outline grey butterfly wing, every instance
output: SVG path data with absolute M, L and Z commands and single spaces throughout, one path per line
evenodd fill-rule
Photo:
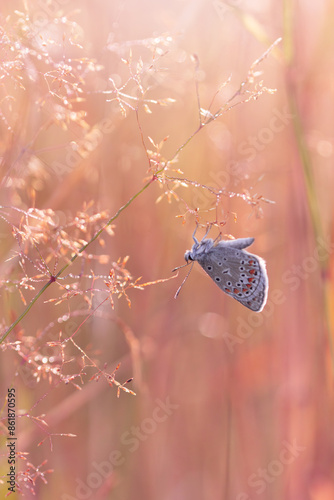
M 251 245 L 255 240 L 254 238 L 250 237 L 246 238 L 240 238 L 232 240 L 222 241 L 218 242 L 216 246 L 216 248 L 233 248 L 241 250 Z
M 199 255 L 197 259 L 199 263 L 204 270 L 223 291 L 234 298 L 246 307 L 257 312 L 261 311 L 266 303 L 268 287 L 268 279 L 264 260 L 257 256 L 249 253 L 243 249 L 250 245 L 255 240 L 252 238 L 241 239 L 228 241 L 222 241 L 202 255 Z

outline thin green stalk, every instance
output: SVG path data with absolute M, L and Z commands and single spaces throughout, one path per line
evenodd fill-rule
M 317 196 L 315 190 L 315 185 L 312 167 L 312 163 L 306 143 L 299 111 L 293 91 L 289 91 L 290 108 L 292 111 L 294 128 L 304 174 L 307 197 L 309 206 L 315 241 L 322 237 L 322 228 L 320 212 Z M 326 328 L 328 333 L 328 338 L 333 370 L 334 368 L 334 345 L 331 333 L 331 327 L 329 314 L 328 295 L 327 278 L 324 278 L 324 286 L 321 293 L 322 297 L 323 314 L 325 319 Z M 326 276 L 326 270 L 328 266 L 329 255 L 327 258 L 319 261 L 321 271 L 323 276 Z
M 316 240 L 322 236 L 322 227 L 319 207 L 317 195 L 315 191 L 315 185 L 311 159 L 307 145 L 306 146 L 305 136 L 299 111 L 293 89 L 291 87 L 288 92 L 289 98 L 289 104 L 293 117 L 292 119 L 299 152 L 301 157 L 301 162 L 304 174 L 307 197 L 309 206 L 314 235 Z M 321 262 L 322 268 L 327 268 L 327 261 L 325 260 Z
M 29 311 L 34 304 L 38 299 L 50 285 L 54 280 L 55 279 L 50 279 L 36 295 L 26 308 L 24 311 L 12 324 L 1 338 L 0 340 L 0 344 L 4 341 L 9 334 L 23 318 Z
M 76 259 L 89 245 L 97 239 L 100 235 L 121 213 L 124 210 L 141 194 L 150 186 L 154 179 L 153 178 L 146 184 L 121 207 L 119 209 L 114 216 L 110 218 L 108 222 L 92 237 L 90 241 L 86 243 L 83 247 L 81 247 L 77 254 L 74 255 L 68 263 L 63 266 L 60 271 L 56 274 L 55 278 L 57 279 Z M 156 175 L 160 173 L 164 169 L 160 169 Z M 1 345 L 1 340 L 0 343 Z
M 290 65 L 293 58 L 293 12 L 294 6 L 292 0 L 283 0 L 283 44 L 284 56 L 287 67 Z
M 322 223 L 317 195 L 315 189 L 315 185 L 311 157 L 306 143 L 305 136 L 296 96 L 294 83 L 290 71 L 293 67 L 294 52 L 293 49 L 293 6 L 290 0 L 284 0 L 284 52 L 287 70 L 287 85 L 289 105 L 293 119 L 293 123 L 298 149 L 300 154 L 302 167 L 303 169 L 307 196 L 314 236 L 316 242 L 322 235 Z M 331 333 L 331 327 L 329 311 L 328 296 L 327 278 L 324 278 L 324 285 L 321 293 L 322 295 L 321 300 L 326 327 L 333 370 L 334 370 L 334 345 Z M 320 261 L 322 275 L 325 277 L 329 258 Z
M 22 313 L 11 325 L 0 339 L 0 345 L 10 333 L 27 314 L 32 307 L 39 298 L 52 283 L 56 281 L 59 276 L 67 269 L 88 246 L 99 237 L 102 232 L 130 205 L 133 201 L 149 187 L 153 181 L 155 177 L 154 177 L 147 183 L 121 207 L 118 210 L 115 215 L 111 217 L 107 223 L 91 238 L 91 240 L 81 247 L 77 254 L 74 255 L 68 263 L 64 265 L 61 269 L 55 276 L 51 276 L 50 280 L 48 281 L 36 295 Z M 162 167 L 155 175 L 159 174 L 163 169 Z

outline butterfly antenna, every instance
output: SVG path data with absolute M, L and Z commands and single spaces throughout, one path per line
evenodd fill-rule
M 182 287 L 189 276 L 194 264 L 194 262 L 192 262 L 190 269 L 186 276 L 177 290 L 175 295 L 174 298 L 176 299 L 178 296 Z M 182 267 L 184 267 L 188 265 L 189 264 L 184 264 L 186 265 L 181 266 L 178 268 L 176 268 L 176 269 L 180 269 Z M 175 271 L 175 268 L 174 270 Z
M 173 269 L 172 272 L 174 272 L 184 267 L 186 267 L 190 264 L 188 263 L 185 264 L 181 266 L 179 266 Z

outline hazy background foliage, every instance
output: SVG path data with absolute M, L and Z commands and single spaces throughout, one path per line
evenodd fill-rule
M 333 467 L 333 360 L 330 347 L 333 334 L 333 85 L 333 2 L 215 1 L 200 0 L 130 1 L 27 0 L 2 2 L 0 83 L 1 215 L 1 296 L 2 335 L 49 278 L 45 265 L 56 273 L 107 220 L 149 181 L 165 160 L 177 159 L 165 179 L 163 171 L 115 220 L 109 234 L 103 233 L 40 299 L 3 342 L 0 363 L 3 439 L 5 444 L 7 387 L 17 388 L 17 449 L 20 453 L 18 484 L 26 498 L 163 499 L 216 499 L 325 500 L 334 498 Z M 182 264 L 185 250 L 190 248 L 196 221 L 202 224 L 218 222 L 223 237 L 256 237 L 251 250 L 266 259 L 270 285 L 268 304 L 260 315 L 251 312 L 220 292 L 196 264 L 176 301 L 173 297 L 187 270 L 181 270 L 176 278 L 136 290 L 131 284 L 141 276 L 143 283 L 171 277 L 173 268 Z M 206 111 L 218 90 L 211 113 L 223 106 L 245 80 L 252 64 L 279 37 L 284 38 L 255 69 L 264 73 L 248 86 L 255 95 L 262 86 L 274 90 L 228 110 L 197 133 L 175 158 L 175 153 L 199 127 L 199 105 Z M 137 392 L 135 396 L 109 386 L 105 372 L 121 383 L 134 376 L 125 387 Z M 112 309 L 106 284 L 110 269 L 115 273 L 108 279 L 115 291 Z M 1 476 L 8 473 L 6 449 L 2 447 Z M 130 283 L 129 302 L 117 293 Z M 247 94 L 238 95 L 235 102 L 247 100 Z M 203 110 L 202 121 L 213 116 Z M 187 179 L 182 186 L 174 178 Z M 210 236 L 220 232 L 215 225 Z

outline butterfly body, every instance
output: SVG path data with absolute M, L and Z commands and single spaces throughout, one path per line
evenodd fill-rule
M 218 285 L 220 289 L 238 301 L 246 307 L 254 311 L 259 312 L 263 309 L 267 299 L 268 287 L 268 278 L 265 265 L 265 260 L 244 250 L 254 242 L 254 238 L 243 238 L 217 242 L 208 238 L 203 238 L 200 242 L 194 237 L 195 242 L 192 248 L 185 253 L 185 259 L 187 263 L 190 261 L 197 261 L 214 282 Z

